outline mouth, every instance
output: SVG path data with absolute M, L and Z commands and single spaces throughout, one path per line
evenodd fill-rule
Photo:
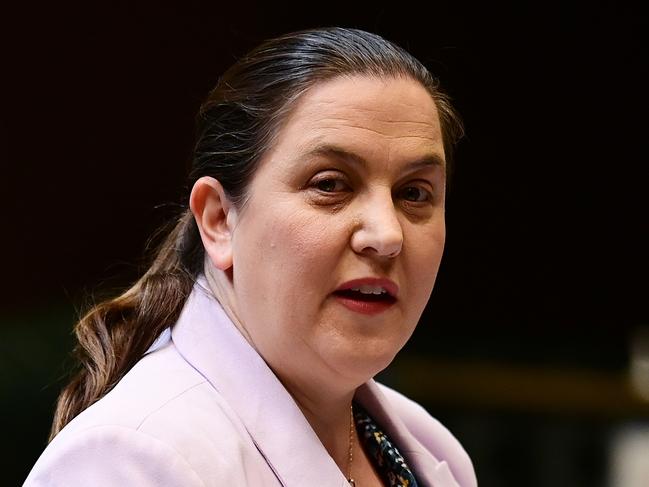
M 347 299 L 356 300 L 366 302 L 395 302 L 396 299 L 385 291 L 377 293 L 368 293 L 353 289 L 342 290 L 336 291 L 332 294 Z
M 398 286 L 393 282 L 387 279 L 365 278 L 347 282 L 334 291 L 333 295 L 340 304 L 357 313 L 374 315 L 385 311 L 395 304 L 397 300 Z

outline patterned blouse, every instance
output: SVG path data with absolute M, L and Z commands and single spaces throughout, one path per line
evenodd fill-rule
M 416 479 L 395 445 L 390 440 L 373 419 L 359 404 L 353 403 L 353 412 L 355 423 L 363 448 L 374 462 L 374 466 L 385 486 L 394 487 L 418 487 Z

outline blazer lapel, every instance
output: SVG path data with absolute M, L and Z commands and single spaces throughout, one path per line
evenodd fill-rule
M 420 443 L 401 420 L 398 413 L 389 402 L 374 380 L 370 380 L 359 388 L 356 393 L 355 398 L 370 414 L 384 430 L 387 435 L 392 439 L 414 473 L 417 480 L 423 487 L 460 487 L 452 474 L 446 461 L 440 461 Z
M 257 447 L 283 486 L 348 486 L 345 478 L 329 455 L 291 396 L 264 361 L 237 329 L 210 291 L 203 277 L 196 284 L 177 323 L 172 330 L 172 340 L 183 357 L 208 380 L 217 391 L 222 395 L 243 424 Z

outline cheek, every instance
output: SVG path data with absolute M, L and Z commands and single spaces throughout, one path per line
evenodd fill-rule
M 240 315 L 249 325 L 257 343 L 270 355 L 272 349 L 290 346 L 296 335 L 305 339 L 314 332 L 313 325 L 333 285 L 332 276 L 335 268 L 339 265 L 345 246 L 341 225 L 332 225 L 330 216 L 314 214 L 304 209 L 275 208 L 271 212 L 267 212 L 263 220 L 258 219 L 249 226 L 250 231 L 239 235 L 247 238 L 245 249 L 235 259 L 235 289 L 241 309 Z M 264 323 L 263 328 L 253 328 L 255 323 Z
M 413 244 L 413 253 L 419 256 L 422 261 L 422 265 L 430 269 L 431 268 L 437 269 L 441 261 L 445 243 L 445 233 L 443 227 L 431 233 L 424 239 L 418 241 Z
M 258 295 L 263 290 L 263 295 L 277 299 L 293 301 L 292 307 L 313 293 L 321 294 L 322 288 L 327 289 L 330 284 L 326 279 L 336 264 L 344 247 L 343 231 L 335 229 L 341 226 L 332 225 L 330 219 L 306 209 L 296 209 L 294 204 L 284 206 L 276 205 L 272 212 L 267 212 L 250 225 L 251 232 L 240 236 L 245 239 L 246 255 L 235 256 L 235 268 L 238 260 L 246 268 L 247 280 Z
M 327 248 L 335 245 L 335 241 L 332 240 L 330 222 L 320 216 L 306 210 L 282 211 L 282 216 L 274 219 L 267 231 L 270 237 L 267 242 L 267 250 L 271 256 L 277 258 L 284 263 L 291 262 L 297 266 L 311 264 L 318 265 L 327 255 L 323 253 Z
M 445 228 L 443 222 L 432 227 L 430 231 L 424 233 L 417 238 L 413 239 L 408 247 L 408 262 L 406 268 L 406 274 L 413 288 L 413 292 L 417 297 L 417 301 L 421 301 L 424 307 L 429 298 L 433 288 L 442 258 L 445 242 Z

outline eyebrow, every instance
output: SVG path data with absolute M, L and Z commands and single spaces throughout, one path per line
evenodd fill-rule
M 306 153 L 306 157 L 320 156 L 327 157 L 331 157 L 344 160 L 367 169 L 368 164 L 367 160 L 358 154 L 334 145 L 324 144 L 316 147 Z M 421 168 L 437 166 L 443 168 L 446 166 L 444 158 L 438 154 L 432 153 L 417 159 L 405 165 L 407 170 L 415 170 Z

